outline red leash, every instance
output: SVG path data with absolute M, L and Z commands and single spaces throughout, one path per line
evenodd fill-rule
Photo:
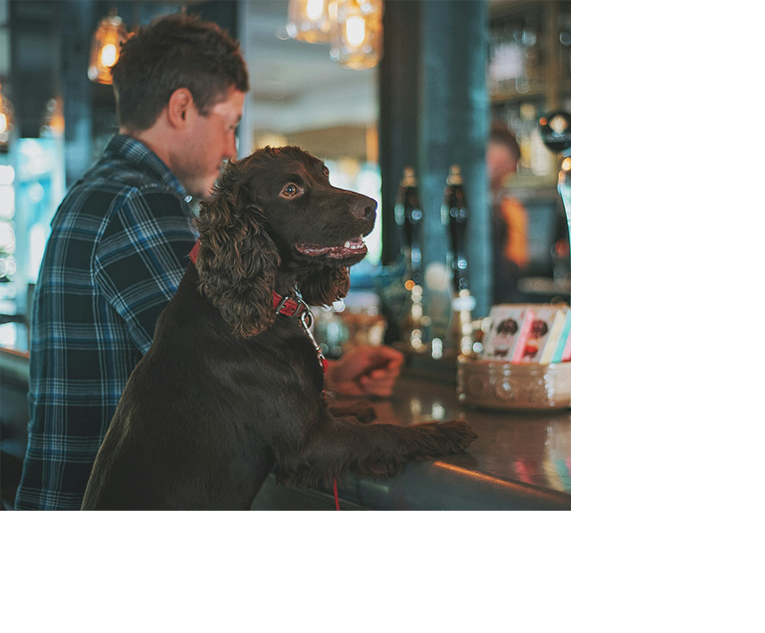
M 333 478 L 333 490 L 335 503 L 335 507 L 336 511 L 340 511 L 340 508 L 338 492 L 336 479 Z M 320 355 L 320 360 L 322 364 L 324 374 L 326 375 L 327 368 L 328 362 L 319 351 Z M 311 334 L 310 338 L 313 340 L 313 336 Z
M 324 374 L 326 375 L 328 362 L 324 356 L 312 333 L 310 328 L 313 323 L 313 315 L 295 287 L 298 300 L 288 296 L 283 297 L 274 291 L 272 292 L 273 296 L 273 307 L 277 313 L 289 317 L 299 316 L 301 324 L 316 349 L 318 358 Z M 198 239 L 189 254 L 192 263 L 196 264 L 200 248 L 200 240 Z M 336 511 L 340 511 L 339 499 L 336 480 L 333 477 L 333 488 Z

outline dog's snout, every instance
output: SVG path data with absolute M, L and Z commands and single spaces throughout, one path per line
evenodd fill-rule
M 365 196 L 361 196 L 352 207 L 352 212 L 354 216 L 363 219 L 374 219 L 377 206 L 377 202 L 374 200 Z

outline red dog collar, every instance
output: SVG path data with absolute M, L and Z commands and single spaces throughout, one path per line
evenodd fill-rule
M 295 301 L 292 297 L 288 296 L 283 297 L 274 291 L 272 293 L 273 305 L 274 309 L 278 314 L 290 317 L 299 316 L 304 311 L 308 309 L 308 305 L 301 301 Z

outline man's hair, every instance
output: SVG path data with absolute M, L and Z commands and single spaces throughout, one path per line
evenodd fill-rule
M 225 99 L 226 93 L 231 86 L 245 93 L 249 88 L 247 69 L 237 41 L 217 25 L 183 13 L 178 13 L 156 19 L 149 25 L 141 28 L 123 44 L 118 61 L 112 69 L 113 85 L 117 106 L 117 115 L 120 126 L 136 131 L 144 131 L 152 126 L 176 89 L 186 88 L 191 92 L 196 107 L 203 116 L 207 115 L 215 104 Z
M 502 123 L 498 122 L 494 122 L 491 126 L 489 137 L 489 141 L 504 145 L 510 150 L 516 161 L 520 159 L 521 153 L 519 145 L 514 134 Z

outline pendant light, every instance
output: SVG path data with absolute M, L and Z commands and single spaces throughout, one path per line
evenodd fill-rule
M 334 12 L 336 5 L 336 0 L 290 0 L 288 9 L 289 21 L 286 28 L 288 35 L 292 38 L 311 43 L 324 43 L 330 41 L 330 28 L 333 21 Z
M 102 19 L 93 37 L 91 47 L 90 62 L 88 70 L 88 76 L 91 81 L 104 84 L 112 84 L 111 69 L 119 58 L 121 44 L 127 40 L 127 33 L 121 18 L 117 14 L 117 9 L 111 8 L 109 16 Z
M 382 0 L 337 0 L 336 19 L 332 31 L 332 43 L 330 53 L 330 57 L 344 67 L 351 69 L 362 69 L 374 67 L 379 61 L 382 55 L 382 26 L 383 4 Z

